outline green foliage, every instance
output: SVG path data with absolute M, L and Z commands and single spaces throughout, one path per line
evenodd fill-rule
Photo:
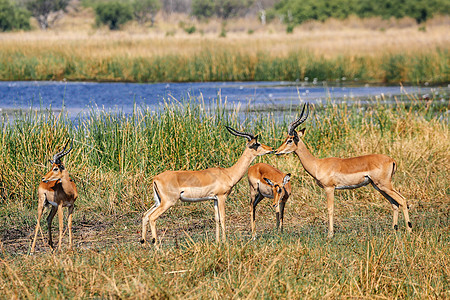
M 250 0 L 192 0 L 192 15 L 201 18 L 206 18 L 210 17 L 214 15 L 220 18 L 226 19 L 237 16 L 242 15 L 249 7 L 253 2 Z
M 184 31 L 189 34 L 191 34 L 195 33 L 196 29 L 195 25 L 190 26 L 184 27 Z
M 134 0 L 132 3 L 133 14 L 138 23 L 142 25 L 149 21 L 151 21 L 151 26 L 153 26 L 155 16 L 161 7 L 161 4 L 159 0 Z
M 208 18 L 213 16 L 214 14 L 214 10 L 215 6 L 213 0 L 193 0 L 192 3 L 191 10 L 192 8 L 192 15 L 201 18 Z
M 69 0 L 29 0 L 25 3 L 28 9 L 38 22 L 41 29 L 45 30 L 52 26 L 56 20 L 60 17 L 60 13 L 65 11 L 69 3 Z
M 429 49 L 424 53 L 411 53 L 381 54 L 375 57 L 368 55 L 355 56 L 345 55 L 334 57 L 325 57 L 306 51 L 296 51 L 277 58 L 266 52 L 251 54 L 242 53 L 220 49 L 207 49 L 190 56 L 168 54 L 151 57 L 129 57 L 117 56 L 104 58 L 80 57 L 65 52 L 51 51 L 38 55 L 26 55 L 16 50 L 0 52 L 0 80 L 60 80 L 64 78 L 72 80 L 151 82 L 228 81 L 277 81 L 282 80 L 291 81 L 302 80 L 306 77 L 320 81 L 330 81 L 341 80 L 344 76 L 348 81 L 373 82 L 411 83 L 424 82 L 437 84 L 450 81 L 450 74 L 448 66 L 450 51 L 438 49 Z M 219 36 L 225 37 L 227 33 L 224 25 Z M 174 31 L 166 34 L 173 35 Z
M 30 23 L 29 19 L 31 14 L 26 10 L 18 7 L 12 3 L 8 0 L 0 0 L 0 31 L 23 30 L 30 30 Z
M 291 23 L 287 25 L 286 30 L 287 33 L 293 33 L 295 26 L 295 25 Z
M 432 0 L 428 1 L 418 0 L 411 0 L 407 1 L 401 0 L 382 0 L 378 1 L 366 0 L 292 0 L 282 0 L 275 5 L 273 10 L 268 15 L 278 14 L 287 22 L 292 22 L 299 24 L 307 20 L 316 20 L 323 21 L 331 17 L 339 19 L 343 19 L 353 14 L 363 18 L 365 17 L 380 16 L 384 18 L 389 18 L 391 17 L 400 18 L 408 16 L 413 18 L 419 23 L 423 22 L 430 18 L 436 14 L 441 14 L 446 15 L 450 14 L 450 2 L 445 0 Z
M 103 24 L 108 26 L 112 30 L 119 30 L 120 26 L 129 21 L 133 19 L 132 7 L 128 2 L 116 1 L 110 2 L 101 2 L 97 4 L 95 8 L 96 16 L 96 21 L 98 25 Z

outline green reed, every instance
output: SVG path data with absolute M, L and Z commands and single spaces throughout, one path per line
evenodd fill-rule
M 248 54 L 224 50 L 204 50 L 194 56 L 176 55 L 169 55 L 149 57 L 137 57 L 117 56 L 93 58 L 88 56 L 79 57 L 69 51 L 59 50 L 51 50 L 38 54 L 25 54 L 20 50 L 3 50 L 0 54 L 0 80 L 71 80 L 147 82 L 181 82 L 204 81 L 293 81 L 305 79 L 323 81 L 333 81 L 337 80 L 392 83 L 407 82 L 416 84 L 425 82 L 434 83 L 450 82 L 449 59 L 448 50 L 435 48 L 422 53 L 383 54 L 376 56 L 340 55 L 336 57 L 328 58 L 305 51 L 296 51 L 280 57 L 264 52 Z
M 319 157 L 347 157 L 371 153 L 384 153 L 394 158 L 399 166 L 393 183 L 409 201 L 413 234 L 406 234 L 402 217 L 398 232 L 391 232 L 392 211 L 387 201 L 370 187 L 336 193 L 335 218 L 336 236 L 327 240 L 327 217 L 324 193 L 305 172 L 294 155 L 278 157 L 268 155 L 258 159 L 292 173 L 293 192 L 286 206 L 285 233 L 276 233 L 274 212 L 267 199 L 257 207 L 257 240 L 250 240 L 248 204 L 248 185 L 244 177 L 227 200 L 226 220 L 228 243 L 217 245 L 214 241 L 214 213 L 210 202 L 177 205 L 158 220 L 157 226 L 162 242 L 160 251 L 138 244 L 142 213 L 152 205 L 151 177 L 167 169 L 186 169 L 195 170 L 216 166 L 229 167 L 236 161 L 244 149 L 245 139 L 229 135 L 224 125 L 259 134 L 261 142 L 275 147 L 281 144 L 288 124 L 301 106 L 281 117 L 270 113 L 256 113 L 227 108 L 219 101 L 208 106 L 198 100 L 161 106 L 157 111 L 136 107 L 131 114 L 93 110 L 72 121 L 66 113 L 36 112 L 30 111 L 2 121 L 0 140 L 0 231 L 2 235 L 0 246 L 0 294 L 4 298 L 254 298 L 366 298 L 448 298 L 450 287 L 448 278 L 449 258 L 449 197 L 448 154 L 450 150 L 448 104 L 436 105 L 407 96 L 410 101 L 390 104 L 380 100 L 374 106 L 340 104 L 314 105 L 309 118 L 302 126 L 306 127 L 305 141 L 313 154 Z M 42 175 L 49 170 L 48 160 L 70 137 L 74 137 L 74 150 L 63 159 L 80 193 L 74 215 L 75 250 L 53 255 L 40 238 L 36 256 L 25 255 L 31 245 L 28 236 L 33 230 L 36 220 L 36 188 Z M 43 221 L 44 235 L 48 228 Z

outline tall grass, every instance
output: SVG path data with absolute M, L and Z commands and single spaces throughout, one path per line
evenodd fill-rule
M 165 37 L 154 35 L 111 33 L 104 36 L 70 32 L 59 34 L 47 33 L 5 34 L 0 37 L 0 80 L 58 80 L 154 82 L 215 81 L 287 80 L 291 81 L 309 79 L 333 81 L 337 80 L 397 83 L 442 83 L 449 82 L 449 44 L 443 37 L 447 32 L 439 27 L 431 27 L 426 34 L 413 29 L 397 29 L 384 32 L 369 30 L 336 30 L 312 31 L 306 30 L 290 35 L 283 34 L 237 35 L 224 39 L 209 36 Z
M 376 57 L 366 56 L 341 55 L 334 58 L 327 58 L 315 55 L 307 51 L 296 51 L 282 57 L 275 57 L 266 52 L 255 54 L 243 54 L 229 50 L 204 50 L 192 56 L 170 55 L 132 58 L 124 56 L 96 58 L 86 57 L 78 57 L 64 51 L 52 51 L 48 53 L 26 55 L 17 50 L 0 52 L 0 80 L 44 80 L 99 81 L 156 82 L 228 81 L 295 81 L 307 78 L 322 81 L 338 81 L 342 80 L 355 81 L 396 83 L 400 82 L 411 83 L 442 83 L 450 81 L 449 58 L 448 50 L 439 49 L 429 49 L 424 53 L 383 54 Z
M 315 106 L 307 123 L 305 140 L 313 154 L 319 157 L 337 156 L 347 157 L 371 153 L 384 153 L 394 158 L 399 166 L 393 184 L 408 200 L 413 228 L 412 235 L 406 234 L 402 217 L 398 233 L 391 232 L 392 211 L 387 201 L 370 187 L 337 193 L 335 218 L 336 236 L 329 241 L 326 237 L 327 219 L 324 195 L 293 155 L 280 157 L 268 156 L 257 158 L 293 174 L 293 193 L 286 206 L 285 233 L 274 232 L 275 220 L 273 209 L 264 202 L 257 207 L 257 241 L 250 241 L 247 184 L 245 178 L 237 185 L 227 201 L 226 223 L 230 242 L 220 245 L 214 243 L 214 215 L 211 203 L 178 204 L 158 220 L 162 252 L 138 245 L 141 214 L 152 204 L 150 184 L 152 176 L 166 169 L 201 169 L 215 166 L 230 167 L 243 151 L 245 140 L 229 135 L 223 125 L 261 134 L 260 141 L 271 146 L 280 145 L 292 116 L 288 115 L 280 120 L 271 113 L 254 115 L 225 110 L 220 103 L 211 107 L 195 102 L 165 105 L 157 112 L 136 108 L 131 115 L 92 111 L 80 119 L 70 120 L 64 112 L 60 114 L 29 112 L 10 121 L 3 119 L 0 140 L 0 223 L 3 240 L 0 247 L 0 295 L 9 298 L 59 297 L 64 298 L 110 297 L 157 298 L 262 298 L 382 297 L 393 298 L 449 297 L 450 236 L 449 231 L 450 187 L 448 155 L 450 151 L 448 105 L 436 106 L 412 98 L 410 103 L 385 104 L 381 102 L 374 106 L 351 104 Z M 29 246 L 29 235 L 35 226 L 36 186 L 49 167 L 47 160 L 70 137 L 74 138 L 74 148 L 64 161 L 80 192 L 74 216 L 75 251 L 52 254 L 40 238 L 36 257 L 26 256 Z

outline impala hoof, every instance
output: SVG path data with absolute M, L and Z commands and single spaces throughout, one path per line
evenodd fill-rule
M 140 241 L 141 244 L 144 244 L 145 242 L 144 238 L 143 240 L 142 238 Z
M 394 230 L 398 230 L 398 225 L 394 225 Z
M 152 240 L 152 244 L 155 244 L 156 240 L 154 237 Z

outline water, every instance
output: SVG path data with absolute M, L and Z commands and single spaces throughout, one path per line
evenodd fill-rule
M 21 110 L 38 109 L 51 109 L 55 111 L 61 110 L 63 106 L 70 116 L 74 116 L 91 109 L 99 109 L 109 111 L 121 111 L 128 113 L 132 111 L 134 105 L 155 110 L 165 102 L 181 102 L 187 99 L 200 99 L 207 104 L 212 103 L 219 97 L 231 107 L 238 105 L 248 110 L 278 110 L 298 105 L 303 101 L 307 101 L 315 103 L 326 103 L 327 101 L 346 102 L 358 101 L 366 103 L 381 101 L 400 101 L 409 101 L 412 94 L 417 99 L 435 99 L 439 101 L 448 101 L 449 87 L 442 88 L 428 87 L 374 86 L 328 86 L 324 84 L 281 82 L 219 82 L 197 83 L 159 83 L 155 84 L 111 83 L 66 82 L 0 82 L 0 110 L 5 113 Z

